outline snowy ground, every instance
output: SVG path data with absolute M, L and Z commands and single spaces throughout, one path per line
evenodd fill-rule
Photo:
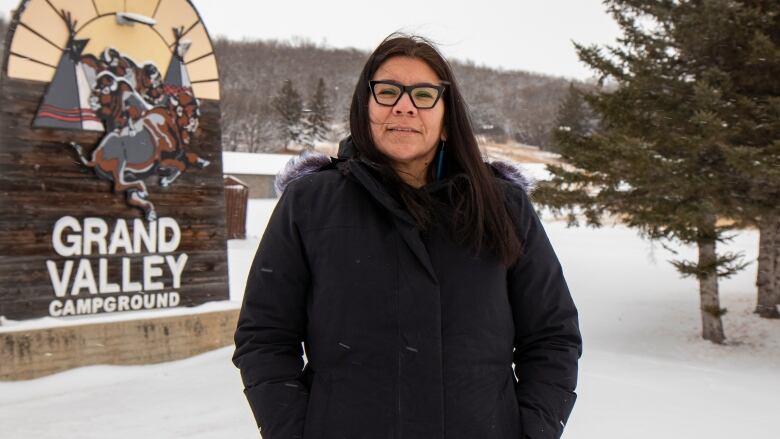
M 601 229 L 566 229 L 562 222 L 547 221 L 545 226 L 562 263 L 580 314 L 584 343 L 577 403 L 563 438 L 568 439 L 734 439 L 771 439 L 779 437 L 776 417 L 780 408 L 780 321 L 766 321 L 753 317 L 755 265 L 721 284 L 722 304 L 729 310 L 724 319 L 729 344 L 717 347 L 699 339 L 698 299 L 695 280 L 681 280 L 667 261 L 668 251 L 638 238 L 635 232 L 621 226 Z M 27 382 L 0 383 L 0 438 L 189 438 L 258 438 L 242 392 L 239 375 L 230 362 L 231 348 L 225 348 L 186 360 L 150 366 L 91 366 Z M 234 301 L 240 299 L 243 281 L 274 201 L 252 200 L 249 207 L 248 239 L 229 241 L 231 292 Z M 756 257 L 757 233 L 748 231 L 740 233 L 728 249 L 743 252 L 749 260 Z M 679 248 L 684 256 L 694 256 L 693 248 Z

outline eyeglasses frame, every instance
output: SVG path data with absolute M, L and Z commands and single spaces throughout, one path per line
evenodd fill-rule
M 370 91 L 375 101 L 378 105 L 392 107 L 396 105 L 400 100 L 404 93 L 408 94 L 413 106 L 418 109 L 431 109 L 436 105 L 446 89 L 446 86 L 451 83 L 447 81 L 440 81 L 440 84 L 420 83 L 407 86 L 392 80 L 369 80 L 368 83 Z M 401 90 L 395 102 L 391 104 L 385 104 L 380 102 L 376 95 L 374 87 L 377 84 L 386 84 L 393 85 L 400 88 Z M 429 107 L 418 107 L 411 93 L 416 88 L 433 88 L 437 90 L 438 94 L 432 105 Z

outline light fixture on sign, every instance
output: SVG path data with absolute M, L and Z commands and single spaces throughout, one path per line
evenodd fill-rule
M 137 23 L 144 24 L 151 26 L 156 25 L 156 19 L 141 14 L 125 12 L 117 12 L 116 17 L 117 23 L 123 25 L 133 25 Z

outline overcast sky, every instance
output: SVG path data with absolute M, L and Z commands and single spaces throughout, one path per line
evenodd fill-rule
M 212 36 L 222 35 L 232 38 L 288 39 L 298 37 L 333 47 L 352 47 L 369 50 L 376 46 L 387 34 L 399 30 L 421 34 L 435 40 L 447 57 L 473 61 L 478 64 L 507 69 L 516 69 L 584 79 L 593 75 L 577 58 L 572 41 L 583 43 L 612 44 L 619 30 L 599 0 L 400 0 L 376 3 L 354 0 L 305 1 L 297 0 L 193 0 Z M 0 13 L 8 19 L 11 11 L 19 4 L 19 0 L 0 0 Z

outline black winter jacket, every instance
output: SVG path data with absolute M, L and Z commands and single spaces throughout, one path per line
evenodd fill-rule
M 282 193 L 252 263 L 235 338 L 234 363 L 240 368 L 246 395 L 264 439 L 558 439 L 576 400 L 577 363 L 582 351 L 577 312 L 558 261 L 524 188 L 510 177 L 506 166 L 493 167 L 519 228 L 525 254 L 509 270 L 489 258 L 476 258 L 471 251 L 454 244 L 440 228 L 422 235 L 406 210 L 391 196 L 369 168 L 359 160 L 331 160 L 326 157 L 309 156 L 290 163 L 280 179 Z M 448 184 L 447 179 L 427 185 L 425 190 L 440 191 Z M 301 343 L 305 346 L 307 364 L 303 364 Z

